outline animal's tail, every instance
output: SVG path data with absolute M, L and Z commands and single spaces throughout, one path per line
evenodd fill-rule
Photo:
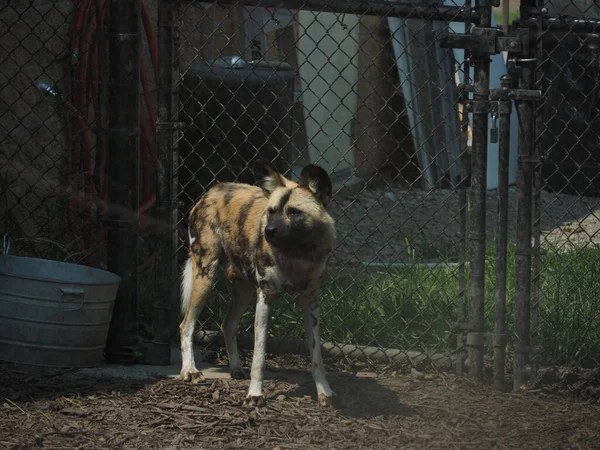
M 191 294 L 193 283 L 192 276 L 193 278 L 193 271 L 192 260 L 190 256 L 186 262 L 184 268 L 182 272 L 181 287 L 181 311 L 182 315 L 185 315 L 187 309 L 190 301 Z

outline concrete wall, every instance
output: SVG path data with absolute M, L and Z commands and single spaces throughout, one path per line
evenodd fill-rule
M 356 86 L 357 96 L 356 118 L 352 127 L 354 156 L 356 172 L 363 179 L 371 177 L 378 171 L 390 166 L 403 169 L 407 178 L 412 177 L 410 170 L 406 170 L 414 152 L 402 93 L 398 87 L 397 72 L 390 41 L 390 33 L 386 19 L 373 16 L 364 16 L 359 19 L 358 46 L 358 81 Z

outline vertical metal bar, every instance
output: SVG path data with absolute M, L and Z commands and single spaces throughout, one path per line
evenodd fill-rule
M 526 382 L 527 366 L 529 362 L 530 328 L 531 260 L 531 245 L 532 225 L 531 221 L 532 191 L 532 159 L 534 119 L 533 114 L 533 103 L 529 101 L 519 101 L 518 105 L 519 127 L 519 142 L 517 180 L 517 225 L 515 267 L 515 347 L 513 388 L 517 389 Z M 518 30 L 522 37 L 523 48 L 519 84 L 519 89 L 531 89 L 533 85 L 533 62 L 528 60 L 531 53 L 529 40 L 530 32 L 527 28 Z M 535 5 L 535 0 L 523 0 L 521 7 L 521 19 L 526 23 L 529 17 L 529 8 Z
M 539 322 L 540 285 L 541 265 L 541 192 L 543 183 L 542 178 L 542 166 L 540 157 L 541 151 L 540 144 L 541 140 L 539 135 L 535 135 L 537 141 L 535 145 L 533 158 L 535 162 L 533 169 L 534 173 L 533 180 L 533 251 L 533 277 L 532 281 L 533 295 L 531 307 L 531 335 L 532 365 L 533 375 L 537 372 L 540 354 L 538 354 L 539 348 L 538 342 Z M 542 129 L 541 120 L 541 114 L 536 114 L 535 124 L 536 133 Z
M 178 150 L 178 143 L 181 137 L 181 128 L 175 126 L 172 130 L 172 144 L 170 153 L 171 169 L 171 179 L 169 180 L 171 192 L 170 215 L 172 227 L 171 228 L 172 264 L 171 268 L 172 272 L 170 291 L 170 300 L 176 314 L 171 314 L 171 329 L 177 333 L 179 322 L 179 300 L 178 261 L 177 253 L 179 246 L 178 224 L 180 219 L 179 200 L 179 185 L 178 170 L 180 163 L 180 156 Z M 180 80 L 180 54 L 181 4 L 180 0 L 169 0 L 172 8 L 173 25 L 172 30 L 173 52 L 172 57 L 171 100 L 172 104 L 171 119 L 174 123 L 179 120 L 180 108 L 179 86 Z M 214 28 L 216 12 L 213 7 L 212 18 Z M 214 46 L 215 39 L 213 37 L 210 44 Z
M 534 133 L 535 145 L 533 158 L 535 162 L 534 171 L 533 214 L 533 232 L 534 244 L 533 254 L 534 258 L 533 263 L 533 290 L 531 326 L 532 327 L 531 344 L 533 355 L 532 367 L 534 374 L 536 373 L 540 362 L 538 335 L 539 331 L 539 313 L 540 291 L 541 259 L 541 194 L 543 185 L 542 172 L 542 131 L 544 128 L 544 116 L 540 110 L 535 113 L 535 126 Z M 536 58 L 538 62 L 543 61 L 543 49 L 542 24 L 539 20 L 536 38 Z M 536 68 L 536 74 L 535 89 L 541 89 L 544 75 L 540 63 Z M 539 6 L 544 7 L 544 0 L 539 0 Z
M 494 342 L 494 381 L 496 389 L 504 391 L 504 383 L 506 332 L 506 301 L 507 267 L 508 219 L 508 194 L 510 142 L 510 125 L 512 104 L 507 94 L 511 84 L 511 76 L 503 75 L 500 82 L 500 86 L 503 91 L 502 99 L 499 103 L 499 117 L 500 121 L 499 140 L 498 198 L 497 215 L 496 246 L 496 276 Z
M 109 104 L 108 119 L 109 127 L 108 168 L 109 179 L 108 196 L 109 200 L 107 224 L 107 268 L 122 278 L 115 302 L 112 320 L 108 334 L 106 352 L 108 360 L 119 362 L 133 362 L 136 357 L 138 341 L 137 305 L 138 271 L 139 192 L 138 188 L 140 127 L 139 116 L 140 57 L 140 0 L 111 0 L 110 5 L 109 34 Z
M 509 26 L 510 6 L 510 0 L 502 0 L 502 27 L 504 34 L 508 34 L 509 30 Z
M 176 233 L 176 219 L 175 196 L 174 169 L 176 165 L 173 155 L 174 139 L 174 113 L 176 109 L 173 85 L 177 78 L 174 56 L 175 52 L 174 39 L 175 2 L 167 0 L 159 0 L 157 15 L 158 26 L 157 35 L 158 57 L 157 129 L 156 206 L 156 220 L 160 225 L 158 234 L 155 239 L 156 259 L 154 266 L 154 288 L 152 293 L 153 309 L 153 328 L 154 336 L 152 346 L 148 347 L 146 359 L 153 364 L 168 365 L 170 361 L 171 314 L 173 313 L 173 299 L 171 294 L 173 281 L 176 277 L 177 263 L 175 256 L 177 245 L 172 233 Z
M 108 95 L 107 82 L 108 78 L 108 64 L 105 34 L 105 29 L 106 25 L 102 23 L 102 15 L 101 0 L 95 0 L 96 26 L 96 37 L 98 44 L 98 60 L 97 69 L 99 101 L 98 102 L 98 109 L 95 113 L 97 126 L 96 157 L 94 171 L 94 182 L 99 192 L 102 192 L 104 181 L 103 172 L 105 168 L 106 160 L 106 156 L 103 158 L 99 155 L 106 155 L 107 150 L 107 117 Z M 96 256 L 94 263 L 98 263 L 102 259 L 101 238 L 100 230 L 103 220 L 101 208 L 97 208 L 96 215 L 96 227 L 94 231 L 96 232 L 95 249 L 94 249 Z
M 484 350 L 484 341 L 483 337 L 484 327 L 485 267 L 486 233 L 487 158 L 488 126 L 488 113 L 482 108 L 477 108 L 473 113 L 472 173 L 471 182 L 471 187 L 470 248 L 469 322 L 470 332 L 467 336 L 467 341 L 470 364 L 470 375 L 480 380 L 483 376 Z M 490 55 L 473 53 L 474 77 L 474 92 L 473 99 L 475 104 L 488 101 L 489 89 Z M 485 0 L 476 0 L 476 9 L 480 17 L 479 26 L 483 28 L 490 27 L 491 21 L 491 5 Z
M 465 107 L 465 100 L 469 98 L 468 90 L 464 89 L 460 93 L 463 107 L 461 121 L 461 136 L 462 140 L 461 145 L 462 149 L 461 156 L 461 171 L 459 185 L 459 211 L 460 233 L 460 250 L 458 274 L 458 281 L 459 285 L 457 303 L 457 326 L 464 325 L 466 317 L 466 276 L 465 272 L 466 252 L 467 247 L 466 242 L 467 214 L 467 186 L 469 182 L 470 172 L 470 163 L 468 138 L 469 124 L 469 115 Z M 463 329 L 457 329 L 457 360 L 455 370 L 457 375 L 463 375 L 464 371 L 464 340 Z M 470 51 L 465 48 L 463 62 L 463 82 L 464 86 L 470 85 Z M 465 14 L 469 19 L 471 14 L 471 0 L 465 0 Z M 471 30 L 471 23 L 468 19 L 465 24 L 465 34 L 469 34 Z

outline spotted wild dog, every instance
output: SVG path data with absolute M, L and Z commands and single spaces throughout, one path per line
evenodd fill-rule
M 184 317 L 180 327 L 182 359 L 181 380 L 193 381 L 202 379 L 202 373 L 196 369 L 193 351 L 193 338 L 195 323 L 205 304 L 207 296 L 213 285 L 219 263 L 233 284 L 231 305 L 221 327 L 226 345 L 232 378 L 248 378 L 248 372 L 242 367 L 237 348 L 237 328 L 242 315 L 248 307 L 255 288 L 257 292 L 254 333 L 254 351 L 250 374 L 250 385 L 244 404 L 252 406 L 264 404 L 263 385 L 268 320 L 272 303 L 280 294 L 291 291 L 299 292 L 312 362 L 312 373 L 317 389 L 319 405 L 330 405 L 333 393 L 327 381 L 320 349 L 318 296 L 321 281 L 336 235 L 334 221 L 325 209 L 332 196 L 332 183 L 324 168 L 311 164 L 304 168 L 297 183 L 287 179 L 268 163 L 258 160 L 254 166 L 254 172 L 261 187 L 240 183 L 221 183 L 210 188 L 192 209 L 189 218 L 190 253 L 182 275 L 182 299 L 181 310 Z

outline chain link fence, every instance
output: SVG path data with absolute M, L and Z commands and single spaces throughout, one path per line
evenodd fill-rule
M 70 142 L 66 127 L 67 114 L 65 110 L 56 110 L 50 102 L 44 101 L 35 85 L 43 79 L 47 80 L 50 86 L 64 81 L 70 75 L 64 60 L 73 6 L 70 2 L 45 3 L 33 6 L 28 2 L 11 2 L 4 5 L 0 13 L 1 56 L 2 64 L 0 85 L 2 106 L 0 131 L 1 151 L 2 228 L 10 234 L 13 252 L 30 253 L 69 259 L 81 254 L 76 241 L 58 239 L 64 234 L 66 218 L 58 196 L 64 188 L 66 157 L 65 151 Z
M 598 215 L 598 47 L 596 6 L 581 3 L 511 4 L 510 28 L 488 40 L 476 29 L 493 30 L 503 21 L 498 7 L 487 24 L 480 9 L 449 1 L 416 3 L 343 1 L 213 3 L 149 1 L 139 3 L 138 43 L 141 56 L 132 83 L 140 88 L 121 92 L 122 105 L 139 105 L 139 116 L 125 125 L 138 129 L 139 160 L 126 162 L 137 175 L 127 176 L 113 168 L 122 162 L 114 148 L 115 81 L 120 67 L 110 56 L 117 53 L 110 0 L 78 1 L 14 1 L 0 8 L 0 188 L 0 222 L 11 243 L 10 253 L 75 262 L 115 270 L 110 255 L 110 213 L 123 184 L 137 191 L 125 208 L 131 213 L 138 205 L 134 228 L 137 275 L 127 285 L 138 293 L 133 310 L 122 320 L 139 323 L 137 333 L 162 344 L 177 338 L 179 272 L 187 256 L 188 211 L 209 187 L 224 180 L 254 183 L 251 162 L 258 157 L 271 161 L 283 174 L 295 180 L 306 163 L 318 163 L 331 174 L 335 194 L 328 208 L 335 221 L 338 235 L 322 291 L 322 333 L 324 353 L 349 361 L 489 372 L 494 358 L 507 363 L 497 370 L 511 374 L 516 352 L 518 373 L 548 365 L 591 366 L 599 364 L 600 322 L 594 301 L 600 222 Z M 294 295 L 282 297 L 273 308 L 269 352 L 307 353 L 302 315 Z M 221 277 L 199 321 L 196 343 L 204 349 L 218 349 L 220 325 L 230 303 L 227 282 Z M 241 321 L 240 348 L 251 351 L 252 306 Z M 538 89 L 542 99 L 531 100 Z
M 406 362 L 440 354 L 440 364 L 450 364 L 451 357 L 441 357 L 454 347 L 453 325 L 456 320 L 461 251 L 460 196 L 457 189 L 461 172 L 461 137 L 456 80 L 461 68 L 451 51 L 438 46 L 433 35 L 444 28 L 440 23 L 423 20 L 302 10 L 194 3 L 182 5 L 180 41 L 181 66 L 180 117 L 185 124 L 179 141 L 181 230 L 187 229 L 187 212 L 210 185 L 220 181 L 254 182 L 250 162 L 259 156 L 272 162 L 287 176 L 295 180 L 303 166 L 311 161 L 326 168 L 333 179 L 335 195 L 328 208 L 339 231 L 322 294 L 323 335 L 328 353 L 366 360 Z M 302 314 L 294 296 L 285 296 L 274 307 L 271 329 L 274 352 L 289 347 L 291 337 L 303 341 L 294 346 L 304 352 Z M 229 303 L 224 281 L 221 293 L 210 300 L 201 317 L 201 330 L 218 331 Z M 187 232 L 180 232 L 180 264 L 187 258 Z M 242 318 L 242 331 L 252 332 L 253 314 L 251 310 Z M 202 342 L 209 343 L 214 334 L 205 331 Z
M 598 81 L 599 69 L 597 29 L 600 11 L 594 3 L 554 1 L 545 3 L 549 16 L 567 16 L 557 23 L 547 20 L 537 40 L 538 64 L 536 87 L 543 90 L 544 96 L 536 107 L 536 138 L 538 159 L 535 166 L 534 229 L 538 236 L 533 247 L 539 247 L 539 257 L 534 260 L 534 288 L 532 300 L 532 341 L 538 366 L 553 364 L 594 368 L 600 361 L 600 322 L 592 301 L 598 283 L 595 271 L 598 263 L 599 221 L 598 137 L 599 88 Z

